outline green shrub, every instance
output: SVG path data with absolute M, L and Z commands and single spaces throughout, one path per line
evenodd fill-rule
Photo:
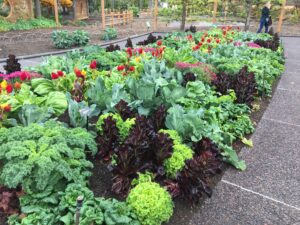
M 71 36 L 68 31 L 64 30 L 55 30 L 57 31 L 53 31 L 51 37 L 52 41 L 54 44 L 56 48 L 61 48 L 59 49 L 65 48 L 69 48 L 73 46 L 73 41 Z
M 117 36 L 117 30 L 114 28 L 106 28 L 104 32 L 101 36 L 101 40 L 107 40 L 105 41 L 110 40 L 117 38 L 118 34 Z
M 75 46 L 83 46 L 87 45 L 90 39 L 88 34 L 86 31 L 80 30 L 78 30 L 74 31 L 71 35 L 68 31 L 64 30 L 56 30 L 58 31 L 53 31 L 51 37 L 52 41 L 54 44 L 56 48 L 61 48 L 59 49 L 65 48 L 69 48 Z
M 42 28 L 48 28 L 55 27 L 57 26 L 54 20 L 43 18 L 31 19 L 27 20 L 21 19 L 14 23 L 9 22 L 6 20 L 0 17 L 0 31 L 20 30 L 28 30 Z
M 127 201 L 128 205 L 133 209 L 133 211 L 137 216 L 140 221 L 143 225 L 159 225 L 164 222 L 167 222 L 173 213 L 173 203 L 170 194 L 163 188 L 158 184 L 154 182 L 148 181 L 144 182 L 146 179 L 142 179 L 139 184 L 131 190 L 128 196 Z
M 72 35 L 73 45 L 78 46 L 83 46 L 87 45 L 90 39 L 89 36 L 88 32 L 81 30 L 77 30 L 72 33 Z
M 133 12 L 133 16 L 135 17 L 139 17 L 140 11 L 138 7 L 133 6 L 128 9 L 131 10 Z

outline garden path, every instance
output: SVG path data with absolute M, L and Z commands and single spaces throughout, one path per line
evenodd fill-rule
M 206 200 L 202 206 L 198 208 L 191 219 L 182 223 L 188 225 L 300 225 L 300 112 L 300 38 L 283 38 L 283 42 L 285 47 L 286 63 L 286 69 L 281 79 L 271 102 L 252 137 L 254 144 L 253 149 L 243 148 L 240 154 L 240 158 L 246 161 L 247 165 L 246 171 L 240 172 L 234 169 L 229 169 L 222 178 L 221 182 L 216 186 L 212 198 Z

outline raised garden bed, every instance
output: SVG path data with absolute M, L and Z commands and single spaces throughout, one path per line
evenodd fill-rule
M 261 96 L 270 96 L 274 85 L 284 68 L 283 50 L 278 38 L 264 34 L 244 33 L 229 27 L 202 32 L 172 33 L 163 38 L 152 36 L 139 43 L 147 45 L 131 46 L 130 39 L 125 50 L 119 51 L 116 45 L 105 49 L 94 46 L 62 56 L 51 57 L 31 71 L 13 72 L 18 66 L 17 61 L 11 57 L 6 68 L 9 74 L 2 74 L 1 97 L 0 161 L 1 165 L 0 185 L 5 201 L 0 202 L 0 209 L 7 215 L 13 214 L 9 220 L 9 224 L 75 224 L 76 198 L 83 195 L 83 205 L 81 209 L 80 224 L 159 224 L 169 221 L 173 213 L 174 200 L 177 206 L 172 224 L 183 224 L 175 218 L 185 217 L 194 211 L 190 207 L 202 203 L 203 197 L 212 195 L 214 186 L 228 164 L 240 170 L 246 169 L 246 163 L 238 158 L 236 151 L 244 145 L 252 146 L 249 136 L 254 130 L 253 122 L 258 122 L 268 101 Z M 119 200 L 106 200 L 112 198 Z

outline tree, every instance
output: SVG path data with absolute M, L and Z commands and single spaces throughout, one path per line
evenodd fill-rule
M 247 31 L 248 31 L 250 27 L 250 23 L 252 10 L 253 0 L 246 0 L 246 8 L 247 12 L 246 15 L 247 13 L 245 24 L 245 26 L 244 30 Z
M 182 18 L 181 25 L 180 29 L 183 31 L 185 30 L 185 26 L 187 13 L 187 0 L 182 0 Z
M 41 7 L 41 5 L 40 0 L 34 0 L 35 10 L 35 17 L 38 18 L 42 16 Z

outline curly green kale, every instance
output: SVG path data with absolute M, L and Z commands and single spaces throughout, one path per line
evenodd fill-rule
M 95 155 L 97 148 L 94 137 L 85 130 L 80 128 L 73 129 L 69 129 L 54 121 L 49 121 L 42 125 L 36 124 L 32 124 L 27 127 L 15 127 L 8 129 L 4 128 L 0 129 L 0 161 L 2 165 L 0 168 L 0 183 L 11 188 L 15 188 L 20 184 L 27 194 L 38 193 L 48 190 L 56 190 L 60 187 L 72 182 L 85 182 L 90 173 L 88 170 L 92 167 L 92 163 L 86 160 L 85 150 L 89 150 Z

